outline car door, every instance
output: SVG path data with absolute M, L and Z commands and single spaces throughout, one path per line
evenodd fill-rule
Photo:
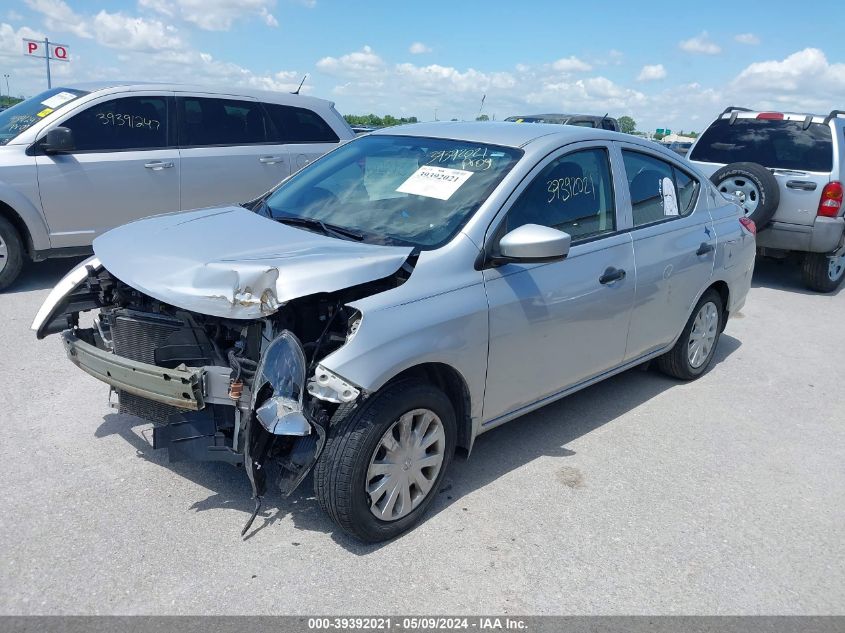
M 261 103 L 252 98 L 203 94 L 176 93 L 180 154 L 182 159 L 181 182 L 183 209 L 188 209 L 239 203 L 254 199 L 272 188 L 290 174 L 290 159 L 284 144 L 273 138 L 270 121 Z
M 318 113 L 306 108 L 288 105 L 271 103 L 265 103 L 264 106 L 273 122 L 274 130 L 280 141 L 285 143 L 291 158 L 291 170 L 295 172 L 337 146 L 340 140 L 337 134 L 331 127 Z
M 631 236 L 621 228 L 617 217 L 610 144 L 603 143 L 579 143 L 551 155 L 537 166 L 510 198 L 515 201 L 488 233 L 489 246 L 494 252 L 499 238 L 522 224 L 541 224 L 569 232 L 573 241 L 566 259 L 549 263 L 509 263 L 484 269 L 483 274 L 489 305 L 489 357 L 484 409 L 486 424 L 616 367 L 623 361 L 636 280 Z
M 48 155 L 39 150 L 36 159 L 40 198 L 50 232 L 51 246 L 57 248 L 89 245 L 96 235 L 132 220 L 159 213 L 180 210 L 179 174 L 180 161 L 171 127 L 172 95 L 159 92 L 134 92 L 126 96 L 105 96 L 79 112 L 57 121 L 56 125 L 70 128 L 76 148 L 71 152 Z
M 681 331 L 689 317 L 694 303 L 711 279 L 715 257 L 716 236 L 700 181 L 678 163 L 634 145 L 620 144 L 627 185 L 623 201 L 631 215 L 634 254 L 637 264 L 637 286 L 625 360 L 632 360 L 671 344 Z

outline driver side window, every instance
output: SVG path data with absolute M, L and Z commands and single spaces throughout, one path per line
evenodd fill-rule
M 537 224 L 554 228 L 569 233 L 574 241 L 616 231 L 615 209 L 608 152 L 604 149 L 597 148 L 577 151 L 557 158 L 544 168 L 526 188 L 508 212 L 506 220 L 506 232 L 527 224 Z

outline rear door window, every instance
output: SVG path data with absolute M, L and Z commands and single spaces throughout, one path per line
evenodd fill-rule
M 281 143 L 339 143 L 339 138 L 332 128 L 316 113 L 308 109 L 271 103 L 263 103 L 273 123 L 275 141 Z
M 269 130 L 270 123 L 259 102 L 230 99 L 195 97 L 180 97 L 178 101 L 179 115 L 179 144 L 184 147 L 240 145 L 251 145 L 271 142 Z
M 137 96 L 109 100 L 94 105 L 65 121 L 62 125 L 72 130 L 76 151 L 107 151 L 157 149 L 168 147 L 167 114 L 168 97 L 160 96 Z
M 833 152 L 830 127 L 820 123 L 812 123 L 805 130 L 803 121 L 795 121 L 737 118 L 732 126 L 729 119 L 718 119 L 705 131 L 690 155 L 691 160 L 716 163 L 755 162 L 769 168 L 824 172 L 832 170 Z
M 676 217 L 689 215 L 694 209 L 699 189 L 698 181 L 669 163 L 647 154 L 635 151 L 623 150 L 623 160 L 625 167 L 631 200 L 634 226 L 637 227 Z

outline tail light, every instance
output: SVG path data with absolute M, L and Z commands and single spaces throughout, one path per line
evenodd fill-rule
M 841 182 L 833 181 L 825 185 L 822 191 L 819 205 L 817 215 L 827 217 L 836 217 L 841 209 L 843 202 L 843 186 Z
M 752 235 L 756 235 L 757 231 L 756 225 L 754 221 L 748 217 L 741 217 L 739 220 L 740 224 Z
M 784 120 L 784 114 L 777 112 L 762 112 L 755 117 L 759 120 Z

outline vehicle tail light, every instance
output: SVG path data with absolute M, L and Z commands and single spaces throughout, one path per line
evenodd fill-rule
M 817 214 L 818 216 L 831 217 L 836 217 L 841 209 L 843 202 L 843 186 L 841 182 L 835 181 L 831 181 L 823 188 Z
M 755 117 L 759 120 L 784 120 L 784 114 L 777 112 L 762 112 Z
M 742 217 L 738 220 L 746 230 L 752 235 L 756 235 L 757 231 L 756 225 L 754 221 L 748 217 Z

